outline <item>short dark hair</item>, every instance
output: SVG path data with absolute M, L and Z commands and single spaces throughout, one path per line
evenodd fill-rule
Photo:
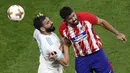
M 64 6 L 64 7 L 60 9 L 60 16 L 64 19 L 66 19 L 73 11 L 70 7 L 66 6 Z
M 40 27 L 42 27 L 42 21 L 44 21 L 46 17 L 47 16 L 38 16 L 40 17 L 35 17 L 33 23 L 35 28 L 39 30 L 40 30 Z

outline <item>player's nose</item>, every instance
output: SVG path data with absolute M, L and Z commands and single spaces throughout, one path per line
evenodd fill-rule
M 72 20 L 75 21 L 75 17 L 72 17 Z

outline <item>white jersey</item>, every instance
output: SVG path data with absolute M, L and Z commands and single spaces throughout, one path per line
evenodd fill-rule
M 57 35 L 54 33 L 53 32 L 49 35 L 47 35 L 41 34 L 39 30 L 35 29 L 34 34 L 35 35 L 33 35 L 36 40 L 38 44 L 38 46 L 40 50 L 40 63 L 38 71 L 38 73 L 62 73 L 62 68 L 63 68 L 58 62 L 53 60 L 53 61 L 48 58 L 50 52 L 56 51 L 57 52 L 57 56 L 61 56 L 62 54 L 62 53 L 59 48 L 60 48 L 61 44 L 59 39 Z

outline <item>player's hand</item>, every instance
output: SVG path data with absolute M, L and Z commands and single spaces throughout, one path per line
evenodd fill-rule
M 118 34 L 117 35 L 118 40 L 119 38 L 124 44 L 127 40 L 124 34 L 120 33 Z
M 54 51 L 50 53 L 49 54 L 49 60 L 56 60 L 57 58 L 57 53 L 58 52 Z

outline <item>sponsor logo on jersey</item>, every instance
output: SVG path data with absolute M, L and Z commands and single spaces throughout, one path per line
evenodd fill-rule
M 53 45 L 53 43 L 50 37 L 46 37 L 46 39 L 49 45 Z
M 72 39 L 73 42 L 78 42 L 82 39 L 86 37 L 87 37 L 87 35 L 85 31 L 84 32 L 78 35 L 73 38 Z

